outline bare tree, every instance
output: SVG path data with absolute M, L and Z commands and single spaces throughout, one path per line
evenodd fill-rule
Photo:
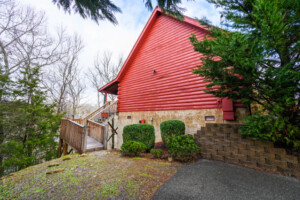
M 78 67 L 78 62 L 79 56 L 84 46 L 82 40 L 77 34 L 72 37 L 68 37 L 64 36 L 64 45 L 62 45 L 62 48 L 67 49 L 68 53 L 51 68 L 44 74 L 44 83 L 49 93 L 50 98 L 57 104 L 57 113 L 61 113 L 66 111 L 68 100 L 69 88 L 77 78 L 79 72 Z
M 50 36 L 47 32 L 45 17 L 44 13 L 36 12 L 31 7 L 24 8 L 17 6 L 14 0 L 0 0 L 0 55 L 3 59 L 0 60 L 1 64 L 5 68 L 1 70 L 5 75 L 10 75 L 16 72 L 21 68 L 28 66 L 39 66 L 41 67 L 55 63 L 63 57 L 62 52 L 58 51 L 58 50 L 63 38 L 60 37 L 56 40 Z
M 98 53 L 94 61 L 94 64 L 93 68 L 89 68 L 89 70 L 87 76 L 96 92 L 97 92 L 97 103 L 99 108 L 100 106 L 100 95 L 98 91 L 99 88 L 103 85 L 113 80 L 118 74 L 124 62 L 123 57 L 124 56 L 119 56 L 119 57 L 116 63 L 113 63 L 112 58 L 112 53 L 108 51 L 106 51 L 100 56 Z M 114 95 L 109 95 L 110 100 L 112 100 L 116 99 Z
M 100 92 L 99 94 L 98 90 L 101 86 L 102 85 L 102 81 L 99 76 L 94 70 L 93 72 L 93 68 L 89 68 L 88 70 L 89 70 L 87 74 L 86 74 L 94 90 L 96 91 L 97 95 L 97 107 L 100 107 L 101 106 L 100 99 Z
M 77 114 L 77 110 L 80 106 L 81 100 L 83 99 L 83 95 L 85 91 L 86 87 L 85 83 L 81 77 L 79 76 L 78 76 L 70 83 L 69 84 L 69 92 L 68 92 L 70 100 L 72 116 L 73 120 Z

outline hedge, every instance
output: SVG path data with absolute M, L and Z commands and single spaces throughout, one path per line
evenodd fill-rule
M 161 137 L 163 141 L 167 148 L 168 145 L 166 143 L 166 138 L 174 136 L 184 135 L 185 133 L 185 126 L 184 122 L 183 122 L 179 120 L 169 120 L 165 121 L 160 124 L 161 136 Z
M 138 156 L 142 153 L 146 151 L 146 145 L 140 142 L 134 141 L 128 141 L 124 143 L 123 143 L 121 147 L 122 153 L 125 156 Z
M 146 150 L 148 151 L 154 147 L 155 141 L 155 131 L 153 126 L 148 124 L 132 124 L 124 127 L 123 132 L 123 141 L 124 143 L 131 140 L 132 141 L 137 141 L 142 143 L 146 145 Z

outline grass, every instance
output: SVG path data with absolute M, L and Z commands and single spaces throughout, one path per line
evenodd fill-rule
M 157 189 L 174 174 L 175 174 L 180 164 L 176 163 L 171 163 L 161 160 L 155 160 L 147 158 L 133 158 L 121 157 L 119 152 L 114 152 L 107 155 L 100 156 L 95 154 L 90 154 L 86 157 L 80 157 L 76 154 L 68 156 L 72 159 L 63 161 L 63 158 L 58 159 L 38 165 L 30 167 L 15 173 L 11 176 L 3 177 L 0 181 L 0 200 L 9 199 L 100 199 L 150 199 Z M 65 170 L 59 173 L 46 175 L 46 172 L 63 167 Z M 59 166 L 48 167 L 48 164 L 60 163 Z
M 111 197 L 109 198 L 118 197 L 120 195 L 120 191 L 119 191 L 118 187 L 121 183 L 121 180 L 117 180 L 116 182 L 108 183 L 104 185 L 101 186 L 101 195 L 99 196 L 106 197 Z

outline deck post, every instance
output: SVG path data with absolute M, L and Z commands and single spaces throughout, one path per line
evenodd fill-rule
M 64 139 L 59 138 L 59 142 L 58 151 L 58 156 L 56 157 L 60 158 L 62 153 L 61 148 L 62 150 L 63 140 Z
M 68 144 L 65 142 L 63 145 L 63 154 L 66 155 L 68 154 Z
M 88 131 L 88 127 L 89 126 L 85 125 L 83 130 L 82 139 L 82 143 L 81 152 L 79 153 L 85 153 L 87 145 L 87 139 Z
M 103 129 L 104 133 L 103 142 L 104 149 L 107 150 L 107 146 L 108 132 L 108 127 L 106 124 L 105 127 Z
M 114 142 L 115 144 L 114 139 L 114 118 L 112 118 L 112 128 L 111 126 L 112 130 L 112 149 L 114 149 Z

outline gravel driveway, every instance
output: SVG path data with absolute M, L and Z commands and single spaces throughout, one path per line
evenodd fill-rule
M 153 197 L 153 199 L 158 199 L 165 200 L 169 199 L 175 200 L 180 199 L 189 200 L 187 199 L 220 200 L 253 199 L 262 200 L 266 199 L 275 200 L 287 200 L 291 199 L 298 200 L 300 199 L 300 180 L 294 178 L 271 174 L 266 173 L 234 165 L 226 164 L 222 162 L 206 160 L 200 160 L 192 164 L 182 166 L 172 178 L 159 188 Z

